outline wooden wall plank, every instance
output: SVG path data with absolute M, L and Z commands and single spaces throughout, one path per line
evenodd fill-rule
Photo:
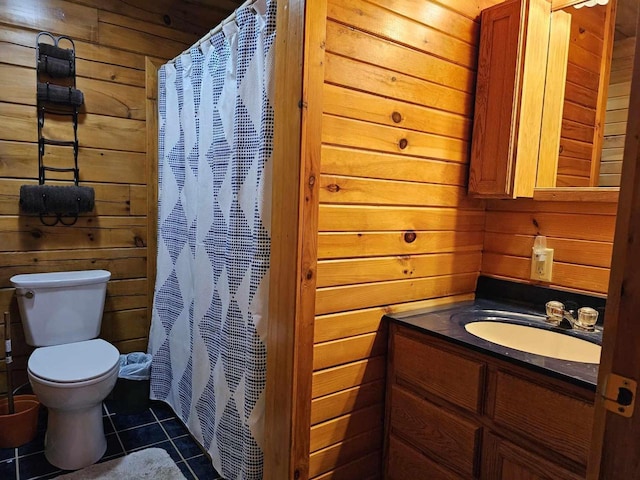
M 0 5 L 0 22 L 7 24 L 19 26 L 41 31 L 49 31 L 57 35 L 63 34 L 71 37 L 93 42 L 97 41 L 98 17 L 99 10 L 75 4 L 69 1 L 57 0 L 46 0 L 45 2 L 37 0 L 23 0 L 19 2 L 8 0 L 1 0 Z
M 483 202 L 469 197 L 466 192 L 466 188 L 460 186 L 422 183 L 407 181 L 396 181 L 377 179 L 366 179 L 334 175 L 321 175 L 320 180 L 320 203 L 341 204 L 411 205 L 420 199 L 428 199 L 430 205 L 437 207 L 454 207 L 474 209 L 481 209 L 485 206 Z
M 336 469 L 316 477 L 315 480 L 331 480 L 357 478 L 361 478 L 364 480 L 380 480 L 382 473 L 382 452 L 379 450 L 374 450 L 372 453 L 340 466 Z
M 471 117 L 472 101 L 472 96 L 467 93 L 448 88 L 407 75 L 373 65 L 367 64 L 343 57 L 327 53 L 325 60 L 325 81 L 328 83 L 365 91 L 381 96 L 385 96 L 406 102 Z M 353 71 L 361 71 L 360 75 L 354 76 Z
M 390 127 L 367 124 L 363 122 L 332 116 L 326 114 L 323 118 L 322 133 L 323 143 L 337 145 L 357 147 L 362 148 L 366 145 L 367 149 L 383 151 L 391 153 L 402 153 L 410 155 L 426 157 L 457 162 L 464 162 L 469 150 L 469 145 L 466 141 L 419 132 Z
M 317 398 L 312 401 L 312 410 L 311 419 L 313 425 L 318 424 L 333 418 L 339 417 L 353 411 L 383 402 L 385 391 L 385 382 L 382 380 L 377 380 L 370 383 L 366 383 L 331 394 Z
M 377 96 L 368 93 L 352 90 L 329 84 L 324 85 L 324 112 L 338 116 L 357 119 L 390 126 L 402 127 L 412 130 L 444 135 L 450 137 L 462 139 L 469 138 L 471 126 L 470 119 L 460 115 Z
M 80 182 L 97 182 L 131 184 L 145 184 L 145 155 L 137 152 L 90 148 L 80 147 L 79 152 Z M 37 179 L 37 144 L 7 141 L 0 141 L 0 175 L 5 178 L 28 178 Z M 50 146 L 45 153 L 45 163 L 50 166 L 57 167 L 69 167 L 70 151 L 62 147 Z
M 486 219 L 486 231 L 517 234 L 544 235 L 554 237 L 595 241 L 611 241 L 611 237 L 615 224 L 615 216 L 579 214 L 539 213 L 522 215 L 510 212 L 488 212 Z
M 76 58 L 100 63 L 117 65 L 144 71 L 144 55 L 140 53 L 126 51 L 115 49 L 95 43 L 91 43 L 74 39 L 76 47 Z M 35 48 L 36 34 L 43 29 L 37 28 L 29 30 L 7 24 L 0 30 L 0 41 L 6 44 L 20 45 L 26 47 Z
M 397 230 L 464 231 L 474 231 L 481 230 L 484 226 L 484 212 L 479 211 L 429 207 L 395 207 L 381 206 L 321 205 L 319 215 L 319 227 L 321 231 L 376 231 Z
M 99 21 L 99 42 L 103 45 L 127 51 L 132 51 L 155 57 L 166 58 L 171 58 L 180 52 L 188 48 L 191 43 L 179 42 L 143 32 L 129 29 L 129 28 Z
M 310 478 L 324 473 L 335 468 L 335 464 L 341 464 L 348 463 L 371 451 L 376 451 L 382 449 L 382 438 L 383 434 L 382 429 L 375 429 L 350 438 L 344 441 L 315 452 L 310 457 Z
M 317 344 L 314 347 L 314 370 L 318 370 L 369 358 L 380 355 L 385 355 L 387 346 L 387 339 L 386 335 L 379 332 L 361 335 Z
M 428 0 L 424 1 L 420 0 L 378 0 L 373 2 L 400 15 L 414 20 L 428 26 L 432 25 L 434 17 L 438 19 L 437 28 L 463 41 L 472 45 L 476 44 L 478 40 L 480 28 L 478 23 L 475 19 L 479 12 L 474 11 L 471 18 L 460 14 L 456 9 L 472 8 L 481 2 L 457 2 L 439 3 L 435 1 Z
M 313 426 L 311 430 L 311 451 L 314 452 L 321 449 L 362 433 L 370 430 L 372 425 L 379 425 L 383 413 L 381 405 L 375 405 L 354 412 L 350 414 Z
M 133 338 L 144 338 L 148 337 L 150 322 L 150 316 L 145 308 L 130 310 L 123 310 L 111 312 L 104 312 L 100 336 L 110 341 L 114 342 L 126 340 Z
M 318 258 L 323 259 L 348 257 L 355 248 L 362 257 L 452 252 L 477 251 L 482 250 L 483 236 L 483 231 L 460 232 L 450 231 L 416 231 L 410 230 L 399 232 L 361 232 L 355 233 L 325 232 L 319 233 L 318 244 Z
M 382 320 L 383 314 L 408 311 L 445 305 L 455 302 L 467 301 L 473 298 L 472 292 L 467 294 L 456 295 L 405 303 L 401 303 L 390 305 L 317 316 L 315 322 L 314 339 L 316 343 L 325 342 L 372 332 L 383 331 L 384 327 Z
M 240 3 L 229 0 L 218 0 L 215 5 L 202 5 L 192 2 L 177 2 L 173 0 L 156 0 L 152 3 L 147 2 L 141 3 L 137 2 L 133 3 L 126 0 L 113 0 L 107 3 L 102 0 L 76 0 L 77 3 L 96 8 L 100 8 L 104 12 L 113 12 L 134 19 L 141 20 L 148 24 L 156 25 L 169 26 L 177 31 L 186 32 L 199 36 L 228 16 L 229 12 L 238 7 Z
M 6 251 L 52 250 L 87 248 L 145 247 L 146 229 L 147 218 L 143 217 L 80 217 L 73 229 L 58 225 L 50 227 L 42 225 L 38 217 L 24 216 L 1 216 L 0 221 L 0 243 Z
M 314 372 L 313 377 L 313 398 L 317 398 L 374 381 L 384 379 L 386 367 L 385 361 L 385 357 L 371 357 L 373 358 Z
M 316 297 L 316 314 L 323 314 L 357 309 L 386 304 L 400 303 L 444 296 L 461 294 L 474 291 L 478 273 L 470 273 L 415 279 L 367 283 L 344 286 L 319 288 Z
M 327 43 L 326 48 L 329 52 L 361 62 L 382 65 L 388 69 L 428 81 L 435 84 L 443 85 L 472 94 L 475 87 L 472 82 L 473 78 L 465 67 L 448 62 L 436 57 L 426 56 L 421 52 L 374 36 L 333 22 L 327 22 Z
M 428 182 L 436 184 L 466 186 L 467 172 L 467 165 L 442 161 L 381 152 L 366 151 L 358 149 L 331 146 L 325 145 L 322 150 L 322 173 L 394 180 L 403 180 L 417 182 Z
M 423 278 L 438 275 L 445 275 L 474 272 L 479 270 L 482 254 L 478 251 L 472 252 L 457 252 L 450 254 L 434 254 L 385 257 L 326 260 L 318 262 L 317 277 L 317 286 L 322 287 L 343 285 L 360 284 L 370 282 L 416 278 Z
M 146 141 L 145 122 L 137 120 L 110 117 L 93 114 L 80 114 L 78 138 L 81 147 L 122 150 L 137 152 L 146 152 Z M 36 111 L 34 107 L 5 103 L 0 103 L 0 122 L 5 126 L 0 133 L 0 140 L 6 140 L 28 142 L 37 142 Z M 54 115 L 49 115 L 45 122 L 44 135 L 48 138 L 56 139 L 67 138 L 72 131 L 68 121 L 64 122 Z
M 182 31 L 162 25 L 108 11 L 104 10 L 98 10 L 98 22 L 120 26 L 130 30 L 148 33 L 163 38 L 190 45 L 194 43 L 198 40 L 198 36 L 192 33 Z
M 112 281 L 109 282 L 107 295 L 105 301 L 104 312 L 112 312 L 124 310 L 140 309 L 147 307 L 147 293 L 148 283 L 146 278 L 139 279 Z
M 432 25 L 422 25 L 409 18 L 398 15 L 392 15 L 386 8 L 386 3 L 380 2 L 384 7 L 368 3 L 363 0 L 356 0 L 346 3 L 336 0 L 331 0 L 328 5 L 328 18 L 340 21 L 364 31 L 383 37 L 419 50 L 424 53 L 442 57 L 455 64 L 462 65 L 471 69 L 475 69 L 477 58 L 477 48 L 472 44 L 464 42 L 435 29 Z

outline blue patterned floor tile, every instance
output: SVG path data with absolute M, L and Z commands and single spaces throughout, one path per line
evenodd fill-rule
M 0 461 L 4 461 L 12 458 L 15 457 L 15 448 L 0 448 Z
M 175 418 L 176 416 L 171 407 L 165 403 L 157 401 L 152 401 L 151 408 L 157 417 L 160 421 L 171 418 Z
M 44 443 L 46 432 L 46 428 L 38 430 L 34 439 L 26 444 L 19 447 L 18 450 L 18 455 L 22 456 L 44 451 Z M 46 427 L 46 420 L 43 421 Z
M 166 420 L 161 422 L 161 424 L 166 431 L 170 439 L 171 438 L 180 437 L 189 434 L 188 430 L 185 427 L 177 418 Z
M 4 461 L 0 462 L 0 478 L 8 480 L 16 480 L 16 464 L 15 460 Z
M 105 436 L 114 432 L 114 429 L 110 419 L 110 417 L 105 415 L 104 417 L 103 415 L 103 425 Z
M 213 480 L 221 478 L 212 465 L 211 461 L 206 455 L 201 455 L 196 457 L 186 460 L 198 479 L 203 480 Z
M 156 422 L 156 419 L 148 408 L 144 412 L 132 415 L 128 415 L 114 414 L 110 417 L 116 430 L 119 431 Z
M 171 439 L 178 450 L 185 459 L 187 459 L 198 456 L 204 454 L 199 446 L 189 435 L 184 435 L 186 436 Z
M 18 463 L 20 479 L 24 480 L 51 474 L 61 471 L 60 469 L 50 464 L 46 459 L 43 452 L 33 454 L 19 458 Z
M 180 461 L 182 462 L 176 462 L 176 464 L 180 469 L 186 480 L 201 480 L 195 478 L 184 461 Z
M 153 424 L 118 432 L 118 434 L 126 451 L 126 452 L 146 446 L 168 440 L 168 438 L 163 430 L 157 422 Z
M 106 436 L 107 444 L 107 449 L 102 459 L 111 458 L 121 456 L 125 453 L 116 434 L 114 433 Z

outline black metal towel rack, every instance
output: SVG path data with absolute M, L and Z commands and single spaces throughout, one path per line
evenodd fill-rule
M 79 148 L 77 131 L 78 127 L 78 106 L 71 103 L 57 102 L 58 104 L 37 98 L 38 140 L 38 172 L 39 184 L 43 185 L 46 180 L 46 172 L 72 172 L 74 184 L 78 185 L 79 179 L 78 156 Z M 69 75 L 61 78 L 71 79 L 72 86 L 62 85 L 69 88 L 69 100 L 71 100 L 71 88 L 76 89 L 75 60 L 75 44 L 69 36 L 55 36 L 48 32 L 42 32 L 37 35 L 36 48 L 37 83 L 46 83 L 48 89 L 52 78 L 46 71 L 50 56 L 42 52 L 40 46 L 42 37 L 47 37 L 51 39 L 54 47 L 64 48 L 59 45 L 61 40 L 68 41 L 71 47 L 68 51 Z M 71 116 L 73 124 L 73 140 L 63 140 L 44 138 L 43 132 L 47 113 L 62 116 Z M 66 168 L 46 166 L 44 162 L 45 149 L 46 145 L 68 147 L 73 148 L 73 156 L 74 166 Z M 45 76 L 47 82 L 40 82 Z

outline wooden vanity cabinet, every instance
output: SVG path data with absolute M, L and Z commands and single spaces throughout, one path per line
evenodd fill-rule
M 492 480 L 575 479 L 584 478 L 591 434 L 594 392 L 467 349 L 410 328 L 393 323 L 390 328 L 385 425 L 385 478 L 389 480 L 419 479 L 481 479 Z

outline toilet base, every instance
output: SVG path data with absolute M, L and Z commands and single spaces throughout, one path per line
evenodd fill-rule
M 53 465 L 64 470 L 76 470 L 96 463 L 105 453 L 107 446 L 103 427 L 102 402 L 88 408 L 77 410 L 64 410 L 49 408 L 47 429 L 45 441 L 45 458 Z

